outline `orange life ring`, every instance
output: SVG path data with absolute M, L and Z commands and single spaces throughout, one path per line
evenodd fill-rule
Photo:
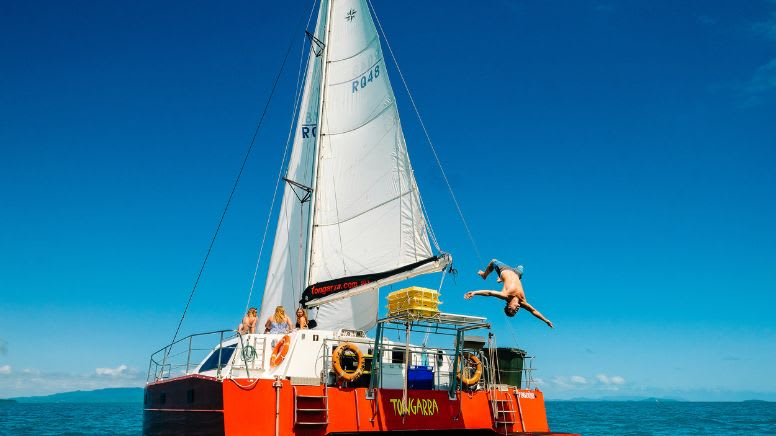
M 346 381 L 353 381 L 359 378 L 362 374 L 364 370 L 364 358 L 360 349 L 355 344 L 348 342 L 346 342 L 339 345 L 332 353 L 332 360 L 333 368 L 338 377 Z M 342 367 L 341 360 L 342 355 L 345 350 L 348 350 L 355 354 L 357 358 L 357 368 L 353 371 L 348 371 Z
M 290 345 L 290 335 L 286 335 L 276 343 L 274 347 L 270 362 L 271 367 L 275 367 L 279 365 L 283 361 L 285 357 L 288 352 Z
M 457 376 L 465 386 L 472 386 L 476 384 L 480 379 L 482 375 L 482 364 L 479 358 L 475 355 L 471 353 L 464 353 L 463 358 L 459 363 L 459 367 L 457 372 Z M 463 373 L 462 369 L 464 364 L 464 360 L 468 361 L 468 366 L 476 366 L 474 373 L 470 376 Z

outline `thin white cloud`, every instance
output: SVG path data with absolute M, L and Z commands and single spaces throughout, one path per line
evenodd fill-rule
M 612 384 L 621 385 L 625 383 L 625 379 L 623 377 L 619 376 L 614 376 L 610 379 L 612 383 Z
M 628 383 L 624 377 L 619 375 L 610 375 L 603 373 L 599 373 L 593 376 L 580 375 L 562 376 L 555 376 L 548 381 L 542 388 L 549 398 L 577 398 L 581 397 L 588 398 L 600 398 L 615 395 L 622 395 L 624 391 L 632 394 L 639 388 L 631 383 Z
M 578 375 L 575 375 L 570 377 L 570 381 L 573 383 L 578 384 L 587 384 L 587 382 L 588 382 L 586 378 Z
M 561 376 L 557 376 L 553 377 L 550 381 L 554 387 L 559 388 L 563 390 L 568 390 L 584 388 L 588 383 L 588 378 L 578 375 L 574 375 L 569 377 Z
M 119 377 L 123 375 L 126 375 L 129 369 L 126 364 L 122 364 L 115 368 L 109 368 L 99 367 L 94 370 L 98 376 Z
M 736 86 L 743 107 L 749 107 L 758 105 L 768 98 L 776 95 L 776 56 L 756 69 L 749 80 Z M 752 24 L 751 29 L 755 34 L 772 42 L 776 42 L 776 1 L 770 2 L 772 8 L 766 20 Z
M 752 78 L 746 83 L 742 89 L 743 93 L 750 96 L 760 95 L 774 91 L 776 91 L 776 58 L 773 58 L 767 63 L 759 67 L 755 72 Z
M 757 34 L 771 40 L 776 41 L 776 10 L 770 13 L 767 20 L 755 23 L 752 26 L 752 30 Z M 776 6 L 776 2 L 772 2 L 775 8 Z
M 625 379 L 622 377 L 617 375 L 613 376 L 608 376 L 604 374 L 599 374 L 595 377 L 601 384 L 608 385 L 621 385 L 625 384 Z
M 556 387 L 560 388 L 561 389 L 570 389 L 574 387 L 567 379 L 566 377 L 560 376 L 556 376 L 551 379 L 551 383 Z
M 12 373 L 12 369 L 11 366 L 6 364 L 7 365 L 0 366 L 0 375 L 9 375 Z

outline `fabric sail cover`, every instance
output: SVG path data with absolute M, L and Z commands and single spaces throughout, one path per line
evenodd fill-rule
M 378 35 L 365 0 L 333 0 L 329 17 L 331 21 L 326 27 L 327 2 L 322 3 L 315 35 L 321 41 L 328 40 L 323 111 L 318 124 L 323 57 L 311 52 L 303 99 L 287 178 L 304 186 L 313 186 L 314 201 L 301 202 L 305 191 L 288 183 L 285 189 L 262 307 L 261 320 L 267 319 L 279 304 L 289 309 L 298 306 L 303 292 L 306 300 L 338 292 L 424 264 L 435 259 L 430 246 L 425 219 L 402 131 L 393 91 L 389 81 Z M 351 328 L 368 329 L 376 322 L 378 307 L 377 291 L 372 291 L 322 305 L 312 314 L 321 329 Z M 314 203 L 312 240 L 307 242 L 308 216 Z M 321 138 L 318 151 L 316 147 L 316 128 L 321 128 Z M 309 268 L 307 283 L 302 284 L 305 268 Z M 303 265 L 309 248 L 309 265 Z M 317 172 L 313 181 L 316 155 Z

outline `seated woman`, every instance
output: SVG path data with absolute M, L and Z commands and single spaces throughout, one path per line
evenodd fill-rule
M 297 321 L 296 322 L 296 329 L 313 329 L 317 327 L 317 322 L 313 318 L 312 320 L 308 319 L 307 313 L 304 309 L 300 307 L 296 312 Z
M 255 333 L 257 320 L 257 310 L 255 307 L 251 307 L 247 312 L 241 323 L 239 324 L 238 331 L 239 334 Z
M 298 329 L 308 329 L 308 318 L 306 313 L 304 309 L 300 307 L 296 311 L 296 323 L 295 327 Z
M 290 332 L 293 328 L 290 318 L 286 314 L 283 306 L 277 306 L 273 315 L 267 321 L 265 325 L 265 333 L 276 334 L 285 334 Z

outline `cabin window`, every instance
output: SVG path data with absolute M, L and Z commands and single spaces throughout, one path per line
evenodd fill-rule
M 221 359 L 220 357 L 221 365 L 221 369 L 225 366 L 230 359 L 236 348 L 236 344 L 234 344 L 229 346 L 218 349 L 211 353 L 211 354 L 202 365 L 199 371 L 201 373 L 212 370 L 218 369 L 219 355 L 219 351 L 221 351 Z
M 392 351 L 392 356 L 391 363 L 404 363 L 405 355 L 405 354 L 404 350 L 396 348 L 395 347 Z

